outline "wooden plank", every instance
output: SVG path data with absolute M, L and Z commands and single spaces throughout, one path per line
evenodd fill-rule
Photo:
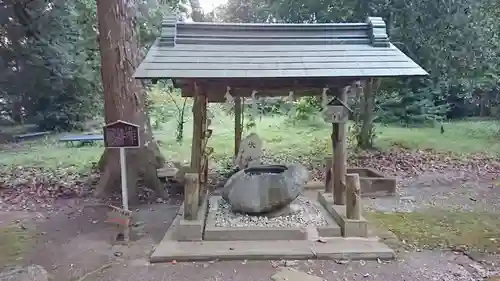
M 346 174 L 346 183 L 347 187 L 346 194 L 346 215 L 348 219 L 356 220 L 360 220 L 361 216 L 362 209 L 361 202 L 361 190 L 360 179 L 358 174 Z
M 209 91 L 221 91 L 226 92 L 227 86 L 231 86 L 231 91 L 234 96 L 240 96 L 244 94 L 250 95 L 253 89 L 266 90 L 281 90 L 286 88 L 288 90 L 292 88 L 295 90 L 308 90 L 312 88 L 318 89 L 330 85 L 334 86 L 339 85 L 345 85 L 342 83 L 354 81 L 350 78 L 312 77 L 314 78 L 304 77 L 300 78 L 288 77 L 279 78 L 270 77 L 266 78 L 256 78 L 234 79 L 215 78 L 201 79 L 196 79 L 197 82 L 203 84 L 205 89 Z M 186 85 L 189 89 L 193 90 L 193 84 L 192 79 L 182 79 L 175 81 L 180 85 Z M 249 90 L 249 93 L 244 92 Z
M 184 196 L 184 219 L 189 220 L 196 220 L 199 206 L 199 193 L 200 189 L 199 184 L 199 173 L 186 173 L 184 183 L 185 184 L 184 189 L 185 189 Z
M 332 126 L 332 140 L 333 162 L 334 184 L 334 203 L 337 205 L 345 205 L 346 199 L 345 193 L 346 187 L 346 183 L 345 174 L 346 176 L 347 144 L 346 136 L 347 130 L 347 125 L 344 123 L 333 123 Z M 340 101 L 347 103 L 347 94 L 344 88 L 337 89 L 337 94 Z
M 265 51 L 265 48 L 261 51 L 256 50 L 244 52 L 237 51 L 240 46 L 234 46 L 232 51 L 219 52 L 213 51 L 204 51 L 202 46 L 198 50 L 188 51 L 179 51 L 174 48 L 165 50 L 153 49 L 146 58 L 146 62 L 151 57 L 158 57 L 162 56 L 171 57 L 247 57 L 301 57 L 316 56 L 333 57 L 338 56 L 343 57 L 348 56 L 346 57 L 388 56 L 392 56 L 400 53 L 399 49 L 387 48 L 376 48 L 360 51 L 343 50 L 333 51 L 310 51 L 306 50 L 302 51 L 291 51 L 287 52 L 281 51 Z
M 296 46 L 298 45 L 282 46 L 270 45 L 266 46 L 244 45 L 235 46 L 233 45 L 206 45 L 202 46 L 196 45 L 185 45 L 179 44 L 175 46 L 175 50 L 180 51 L 200 51 L 201 48 L 205 52 L 209 51 L 212 52 L 233 52 L 236 50 L 243 52 L 254 52 L 252 51 L 265 52 L 269 51 L 288 52 L 296 51 L 303 52 L 312 52 L 313 54 L 319 51 L 325 51 L 329 52 L 340 51 L 355 51 L 378 50 L 380 49 L 369 45 L 316 45 Z M 153 46 L 152 50 L 155 52 L 160 51 L 170 51 L 174 48 Z M 395 46 L 391 46 L 392 50 L 397 48 Z
M 291 32 L 285 31 L 268 33 L 260 32 L 248 32 L 242 33 L 238 31 L 226 32 L 222 33 L 218 32 L 205 32 L 201 33 L 179 32 L 176 35 L 176 39 L 192 38 L 195 39 L 203 39 L 207 38 L 224 40 L 229 39 L 242 40 L 239 42 L 244 42 L 252 39 L 256 40 L 265 39 L 324 39 L 357 38 L 361 38 L 367 40 L 371 39 L 365 30 L 341 30 L 339 31 L 329 31 L 320 33 L 318 32 Z
M 228 79 L 243 78 L 278 78 L 285 77 L 289 78 L 296 77 L 381 77 L 408 76 L 420 76 L 429 75 L 425 71 L 416 64 L 408 64 L 408 67 L 387 69 L 382 63 L 378 68 L 365 68 L 362 66 L 356 69 L 312 69 L 307 70 L 301 69 L 277 70 L 215 70 L 174 70 L 170 69 L 158 70 L 139 69 L 133 77 L 139 79 L 164 78 L 224 78 Z
M 254 31 L 265 32 L 287 31 L 291 31 L 295 32 L 300 31 L 320 31 L 320 32 L 328 30 L 360 29 L 369 30 L 370 26 L 366 23 L 317 23 L 313 24 L 307 23 L 280 23 L 276 24 L 262 23 L 225 23 L 203 22 L 177 22 L 178 30 L 193 30 L 195 31 L 200 30 L 205 31 L 216 30 L 222 33 L 229 30 L 236 30 L 242 32 Z
M 262 63 L 267 64 L 271 62 L 276 63 L 341 63 L 353 63 L 376 62 L 407 62 L 411 60 L 403 54 L 394 54 L 396 55 L 384 56 L 367 56 L 363 57 L 357 56 L 358 57 L 344 56 L 328 56 L 324 57 L 320 56 L 294 57 L 275 57 L 271 58 L 267 57 L 200 57 L 197 56 L 193 57 L 177 57 L 157 56 L 153 56 L 147 60 L 147 64 L 174 63 L 207 63 L 216 64 L 220 63 L 241 64 L 255 64 Z
M 309 45 L 316 44 L 320 45 L 339 44 L 371 44 L 371 39 L 367 38 L 351 38 L 342 39 L 344 38 L 336 39 L 338 38 L 328 39 L 281 39 L 277 40 L 273 39 L 261 39 L 257 40 L 250 38 L 251 39 L 243 38 L 239 39 L 223 38 L 185 38 L 181 37 L 176 39 L 176 43 L 181 44 L 198 44 L 202 45 L 207 44 L 234 45 L 242 45 L 246 44 L 259 45 Z
M 295 62 L 289 63 L 249 63 L 237 64 L 220 62 L 215 64 L 211 63 L 147 63 L 143 66 L 149 70 L 163 69 L 178 70 L 256 70 L 291 70 L 298 69 L 302 70 L 315 69 L 333 69 L 337 68 L 344 69 L 375 68 L 406 68 L 410 62 L 409 61 L 389 62 L 378 62 L 365 62 L 361 64 L 360 62 L 340 62 L 318 63 Z
M 285 97 L 289 95 L 290 89 L 282 89 L 284 90 L 267 91 L 263 91 L 256 94 L 256 98 L 267 97 Z M 225 97 L 224 99 L 225 92 L 219 91 L 210 91 L 206 93 L 209 102 L 225 102 Z M 294 89 L 294 97 L 313 96 L 318 96 L 322 93 L 322 89 L 312 89 L 306 91 L 302 90 L 296 91 Z M 182 97 L 193 97 L 194 93 L 187 90 L 183 90 Z M 251 96 L 250 94 L 246 94 L 241 96 L 247 98 Z

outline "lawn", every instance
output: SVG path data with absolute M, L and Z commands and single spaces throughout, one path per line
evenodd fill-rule
M 493 121 L 464 121 L 445 124 L 445 133 L 441 134 L 439 128 L 405 128 L 393 126 L 377 125 L 377 137 L 375 141 L 376 147 L 383 150 L 395 146 L 413 149 L 433 149 L 439 152 L 451 152 L 459 154 L 474 153 L 485 153 L 489 155 L 500 155 L 500 143 L 496 135 L 498 128 L 497 123 Z M 331 151 L 330 142 L 331 126 L 319 121 L 307 121 L 292 123 L 284 117 L 263 117 L 253 130 L 264 140 L 264 148 L 269 154 L 278 155 L 282 158 L 320 158 L 325 153 Z M 26 148 L 0 151 L 0 166 L 6 166 L 55 167 L 73 169 L 86 169 L 98 160 L 103 150 L 102 146 L 86 147 L 71 147 L 58 143 L 55 138 L 31 144 Z M 180 143 L 175 142 L 175 132 L 176 124 L 173 120 L 162 126 L 160 130 L 155 131 L 155 138 L 159 141 L 161 150 L 166 158 L 172 161 L 187 161 L 190 155 L 191 131 L 192 126 L 189 122 L 185 124 L 184 140 Z M 232 117 L 219 113 L 212 118 L 213 135 L 208 144 L 215 148 L 214 156 L 215 160 L 226 158 L 232 154 L 234 149 L 234 125 Z
M 22 255 L 28 247 L 31 240 L 29 235 L 24 231 L 17 227 L 11 226 L 7 227 L 0 227 L 0 270 L 5 267 L 12 265 L 17 264 L 18 259 L 22 258 Z
M 365 214 L 368 218 L 378 226 L 389 230 L 395 234 L 407 246 L 423 249 L 449 248 L 465 250 L 473 250 L 491 252 L 500 252 L 500 221 L 497 214 L 435 209 L 429 209 L 423 212 L 403 213 L 391 213 L 369 212 Z

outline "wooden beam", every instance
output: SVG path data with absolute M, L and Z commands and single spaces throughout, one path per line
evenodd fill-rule
M 234 98 L 235 107 L 234 108 L 235 119 L 234 126 L 235 137 L 234 135 L 234 147 L 235 149 L 234 154 L 235 158 L 238 154 L 240 147 L 241 140 L 242 134 L 242 103 L 241 98 L 238 96 Z
M 332 126 L 332 137 L 333 159 L 334 188 L 333 192 L 334 198 L 334 204 L 339 205 L 345 205 L 346 199 L 345 193 L 346 187 L 346 180 L 345 176 L 346 174 L 347 142 L 346 137 L 347 129 L 346 131 L 347 125 L 344 123 L 333 123 Z M 337 88 L 337 96 L 341 102 L 347 103 L 347 93 L 345 88 Z
M 301 84 L 292 83 L 282 82 L 280 80 L 267 84 L 260 83 L 256 80 L 252 80 L 253 84 L 248 82 L 242 83 L 238 80 L 230 81 L 226 84 L 221 84 L 218 82 L 207 82 L 203 84 L 205 90 L 205 94 L 208 98 L 210 102 L 225 102 L 224 95 L 228 86 L 232 88 L 232 93 L 241 97 L 250 97 L 253 90 L 257 90 L 258 92 L 257 97 L 283 97 L 288 96 L 290 91 L 294 91 L 294 97 L 309 96 L 320 96 L 324 87 L 341 88 L 353 83 L 356 80 L 349 80 L 343 79 L 341 80 L 327 80 L 307 81 Z M 182 97 L 193 97 L 197 94 L 194 89 L 193 83 L 182 84 Z
M 347 85 L 355 81 L 360 80 L 360 78 L 350 77 L 343 78 L 327 77 L 314 77 L 310 78 L 252 78 L 242 79 L 244 78 L 236 79 L 186 79 L 176 79 L 176 86 L 181 87 L 184 85 L 193 85 L 195 80 L 199 85 L 203 84 L 205 88 L 210 88 L 214 87 L 219 88 L 223 88 L 225 94 L 226 86 L 230 86 L 232 89 L 239 88 L 264 89 L 272 90 L 273 89 L 294 89 L 317 88 L 330 86 L 335 87 L 341 85 Z
M 256 94 L 256 97 L 260 98 L 275 97 L 288 97 L 290 89 L 283 89 L 281 90 L 271 90 L 261 91 Z M 320 96 L 324 88 L 310 88 L 312 89 L 293 90 L 295 98 L 299 97 L 310 96 Z M 216 91 L 214 90 L 205 92 L 209 102 L 213 102 L 222 103 L 226 101 L 224 95 L 226 91 L 225 89 L 222 91 Z M 247 88 L 235 88 L 231 92 L 243 98 L 250 98 L 252 93 L 253 89 Z M 188 88 L 183 88 L 181 93 L 182 97 L 193 97 L 196 95 Z

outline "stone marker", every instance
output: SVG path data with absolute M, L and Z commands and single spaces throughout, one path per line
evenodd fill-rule
M 262 141 L 259 136 L 255 133 L 251 133 L 242 140 L 241 139 L 239 151 L 234 161 L 234 166 L 238 167 L 241 170 L 245 168 L 260 165 L 260 159 L 262 152 Z
M 291 165 L 287 166 L 275 165 L 262 165 L 245 169 L 237 172 L 229 178 L 224 187 L 222 196 L 231 206 L 232 211 L 253 214 L 265 213 L 275 211 L 287 206 L 296 199 L 309 179 L 309 173 L 305 167 L 301 165 Z
M 297 271 L 289 268 L 282 268 L 282 269 L 269 278 L 273 281 L 324 281 L 326 280 L 322 278 L 317 276 L 311 275 L 301 271 Z
M 0 274 L 0 281 L 48 281 L 52 280 L 49 274 L 42 266 L 36 265 L 29 266 L 16 268 L 6 272 Z

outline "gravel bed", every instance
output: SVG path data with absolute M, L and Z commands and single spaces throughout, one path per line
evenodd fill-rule
M 236 213 L 232 212 L 229 204 L 221 198 L 218 203 L 219 204 L 216 215 L 216 227 L 306 227 L 310 225 L 319 226 L 324 226 L 328 224 L 323 214 L 313 202 L 307 198 L 303 197 L 298 197 L 292 204 L 297 205 L 298 209 L 296 213 L 274 217 L 249 215 L 241 213 Z

